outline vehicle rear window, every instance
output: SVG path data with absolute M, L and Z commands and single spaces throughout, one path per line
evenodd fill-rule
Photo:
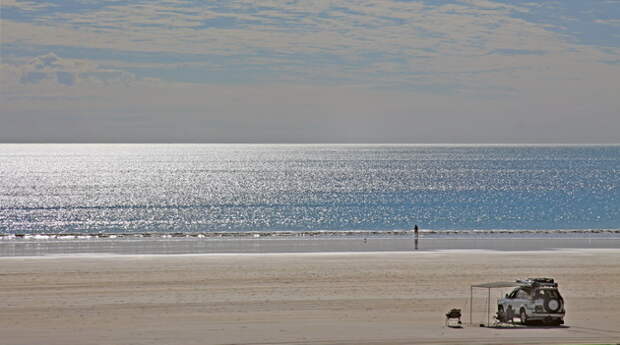
M 557 290 L 551 289 L 543 289 L 539 290 L 539 297 L 545 298 L 548 299 L 555 299 L 559 298 L 559 294 Z

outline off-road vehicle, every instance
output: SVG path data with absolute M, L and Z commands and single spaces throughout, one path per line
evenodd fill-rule
M 525 325 L 535 322 L 540 322 L 551 325 L 559 325 L 564 323 L 563 319 L 565 314 L 564 301 L 558 289 L 558 285 L 552 278 L 530 278 L 526 280 L 517 280 L 518 286 L 510 293 L 498 300 L 498 310 L 497 317 L 500 322 L 513 322 L 515 317 L 519 318 L 521 323 Z

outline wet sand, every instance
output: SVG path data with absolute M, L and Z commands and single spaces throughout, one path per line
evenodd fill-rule
M 475 250 L 396 252 L 172 255 L 88 255 L 0 258 L 0 331 L 2 344 L 353 344 L 407 344 L 614 343 L 620 342 L 620 249 L 566 249 L 554 251 L 485 251 Z M 486 319 L 486 291 L 476 292 L 474 303 L 474 326 L 469 326 L 469 286 L 474 283 L 524 278 L 534 276 L 550 276 L 558 280 L 567 305 L 566 326 L 557 328 L 538 327 L 513 329 L 482 328 L 477 325 Z M 465 329 L 453 329 L 444 327 L 444 315 L 451 307 L 464 309 Z M 493 299 L 506 290 L 493 293 Z
M 168 254 L 258 253 L 355 252 L 394 251 L 414 251 L 416 247 L 415 239 L 411 236 L 367 237 L 353 237 L 303 238 L 295 237 L 248 239 L 182 238 L 133 238 L 55 239 L 8 239 L 0 240 L 0 257 L 11 256 L 36 256 L 66 254 Z M 585 237 L 563 237 L 557 234 L 550 236 L 543 233 L 538 235 L 524 234 L 525 238 L 514 237 L 516 234 L 487 236 L 467 235 L 451 235 L 436 237 L 421 236 L 417 244 L 418 251 L 427 251 L 453 249 L 476 249 L 510 251 L 531 250 L 547 250 L 561 248 L 597 248 L 620 249 L 620 237 L 615 233 L 581 234 Z M 564 234 L 564 236 L 580 236 L 576 235 Z

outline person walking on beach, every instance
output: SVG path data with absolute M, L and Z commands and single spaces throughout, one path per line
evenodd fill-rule
M 419 229 L 417 223 L 414 227 L 415 240 L 414 238 L 415 251 L 416 250 L 418 250 L 418 245 L 419 233 Z

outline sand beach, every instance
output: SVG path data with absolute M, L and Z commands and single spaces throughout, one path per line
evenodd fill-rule
M 564 249 L 540 251 L 447 250 L 412 252 L 382 252 L 171 255 L 61 255 L 34 257 L 0 257 L 0 343 L 13 345 L 34 344 L 371 344 L 531 344 L 619 343 L 620 337 L 620 249 Z M 512 280 L 533 276 L 552 276 L 559 282 L 566 304 L 566 326 L 501 329 L 479 327 L 479 322 L 486 322 L 486 290 L 475 293 L 473 325 L 469 325 L 469 288 L 471 284 L 497 280 Z M 465 326 L 462 330 L 444 327 L 444 314 L 451 308 L 463 308 Z M 492 303 L 499 296 L 500 292 L 493 292 Z

